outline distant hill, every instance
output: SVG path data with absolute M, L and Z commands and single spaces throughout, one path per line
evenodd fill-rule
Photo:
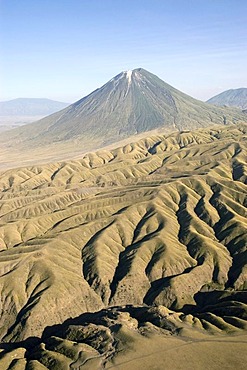
M 49 115 L 58 111 L 64 108 L 70 104 L 61 102 L 48 99 L 30 98 L 18 98 L 13 100 L 8 101 L 0 102 L 0 116 L 44 116 Z
M 223 92 L 211 98 L 207 101 L 207 103 L 212 104 L 219 106 L 224 106 L 237 107 L 243 109 L 241 110 L 246 110 L 247 108 L 247 88 L 239 88 L 237 89 L 231 89 Z

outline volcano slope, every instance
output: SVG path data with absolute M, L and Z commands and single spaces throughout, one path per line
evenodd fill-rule
M 38 156 L 43 162 L 58 160 L 65 160 L 73 156 L 100 148 L 129 138 L 134 135 L 140 135 L 146 132 L 158 129 L 169 131 L 191 130 L 219 124 L 233 124 L 246 122 L 247 116 L 239 108 L 214 106 L 195 99 L 174 88 L 153 74 L 141 68 L 129 71 L 121 72 L 101 87 L 85 97 L 64 109 L 38 121 L 3 133 L 0 138 L 0 165 L 12 162 L 23 166 L 23 162 L 36 164 Z M 54 159 L 55 152 L 58 159 Z
M 1 340 L 0 369 L 96 369 L 101 368 L 134 369 L 206 369 L 232 368 L 245 369 L 246 355 L 247 277 L 246 191 L 247 175 L 246 159 L 247 125 L 239 124 L 234 126 L 222 126 L 149 137 L 113 150 L 102 150 L 84 155 L 81 159 L 8 170 L 0 174 L 1 197 L 0 204 L 0 264 L 1 314 L 0 336 Z

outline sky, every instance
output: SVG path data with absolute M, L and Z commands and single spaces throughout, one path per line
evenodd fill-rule
M 198 99 L 205 100 L 227 89 L 243 87 L 247 87 L 247 0 L 241 0 L 27 0 L 0 0 L 0 101 L 22 97 L 35 98 L 47 98 L 67 102 L 74 102 L 101 86 L 120 72 L 141 67 L 157 75 L 163 80 L 178 89 Z

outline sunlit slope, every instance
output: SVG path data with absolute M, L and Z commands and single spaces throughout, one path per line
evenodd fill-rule
M 218 291 L 220 296 L 228 292 L 246 289 L 247 263 L 246 244 L 246 148 L 247 130 L 245 125 L 224 127 L 150 137 L 111 151 L 101 151 L 86 155 L 80 160 L 9 170 L 1 173 L 0 182 L 1 192 L 0 211 L 0 238 L 1 339 L 6 342 L 20 340 L 33 336 L 40 336 L 45 328 L 87 311 L 97 310 L 107 306 L 156 304 L 187 313 L 193 312 L 199 296 L 213 290 Z M 219 319 L 223 326 L 245 327 L 240 316 L 229 309 L 226 319 Z M 211 308 L 211 314 L 204 319 L 215 325 L 218 313 Z M 245 303 L 241 301 L 241 310 L 246 310 Z M 201 309 L 207 304 L 202 302 Z

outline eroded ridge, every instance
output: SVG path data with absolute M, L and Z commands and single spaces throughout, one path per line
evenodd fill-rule
M 66 162 L 21 168 L 2 172 L 0 178 L 1 195 L 0 204 L 0 266 L 1 316 L 0 335 L 3 342 L 23 340 L 31 336 L 41 336 L 45 326 L 55 325 L 82 313 L 120 305 L 161 305 L 173 310 L 189 314 L 196 307 L 198 294 L 214 291 L 225 292 L 246 290 L 246 244 L 246 125 L 233 126 L 149 137 L 110 151 L 103 150 L 86 155 L 81 159 Z M 212 311 L 206 320 L 213 321 Z M 236 319 L 227 318 L 229 323 Z

